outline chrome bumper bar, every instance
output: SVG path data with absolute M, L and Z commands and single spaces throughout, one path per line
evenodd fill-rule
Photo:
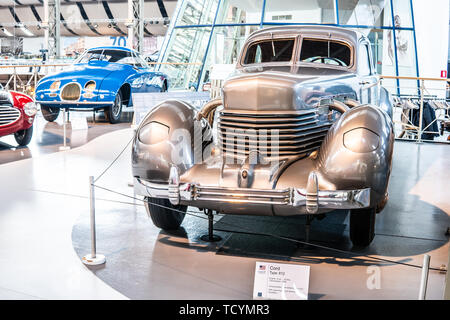
M 261 204 L 287 206 L 298 207 L 305 206 L 308 213 L 315 214 L 319 208 L 336 209 L 356 209 L 369 207 L 370 203 L 370 188 L 350 190 L 316 190 L 314 193 L 307 189 L 292 188 L 266 190 L 262 189 L 240 188 L 232 188 L 208 186 L 202 186 L 195 184 L 188 183 L 180 184 L 160 184 L 154 183 L 138 178 L 134 178 L 134 188 L 136 194 L 148 197 L 169 199 L 172 204 L 176 205 L 180 203 L 187 204 L 194 201 L 199 202 L 203 201 L 209 202 Z
M 48 105 L 46 104 L 55 104 L 74 105 L 112 105 L 113 103 L 114 102 L 108 101 L 103 102 L 95 101 L 91 101 L 93 102 L 87 101 L 44 101 L 36 100 L 36 103 Z

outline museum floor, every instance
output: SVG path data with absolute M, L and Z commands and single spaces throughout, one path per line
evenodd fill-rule
M 58 147 L 63 146 L 64 141 L 63 124 L 63 117 L 61 112 L 56 122 L 48 122 L 44 120 L 40 111 L 36 116 L 33 129 L 33 137 L 29 145 L 25 147 L 18 147 L 13 135 L 6 136 L 0 138 L 0 164 L 35 157 L 60 151 Z M 66 144 L 73 148 L 81 146 L 102 134 L 124 128 L 129 128 L 133 113 L 127 110 L 123 111 L 120 123 L 112 125 L 105 120 L 103 113 L 96 113 L 94 121 L 92 112 L 70 112 L 69 117 L 72 122 L 67 124 L 67 137 Z M 87 126 L 88 131 L 82 126 Z
M 0 164 L 0 299 L 252 299 L 255 260 L 311 265 L 309 299 L 417 299 L 419 288 L 421 270 L 411 266 L 371 260 L 363 256 L 368 255 L 420 266 L 425 253 L 431 255 L 431 266 L 437 268 L 447 263 L 449 248 L 449 237 L 444 234 L 450 223 L 450 197 L 449 145 L 396 142 L 393 169 L 390 184 L 390 200 L 384 211 L 377 216 L 375 241 L 364 251 L 353 248 L 348 240 L 348 218 L 340 211 L 312 224 L 311 238 L 314 243 L 352 252 L 346 255 L 322 249 L 305 248 L 292 242 L 256 234 L 262 233 L 286 236 L 302 240 L 304 235 L 302 218 L 252 217 L 217 217 L 215 226 L 223 240 L 214 244 L 207 244 L 198 238 L 206 232 L 206 221 L 201 214 L 192 209 L 177 233 L 169 234 L 161 231 L 152 225 L 140 201 L 96 188 L 97 251 L 105 255 L 107 260 L 106 265 L 87 268 L 79 258 L 90 252 L 89 221 L 88 176 L 98 176 L 130 140 L 133 131 L 128 128 L 100 134 L 94 139 L 88 139 L 78 147 L 65 152 L 38 152 L 28 159 Z M 132 197 L 130 155 L 128 150 L 95 184 Z M 445 274 L 438 271 L 430 271 L 427 299 L 442 299 Z M 379 272 L 379 286 L 373 286 L 373 272 Z

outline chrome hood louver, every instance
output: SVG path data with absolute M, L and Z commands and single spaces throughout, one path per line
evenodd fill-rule
M 9 125 L 15 122 L 20 118 L 21 114 L 19 110 L 10 105 L 6 105 L 0 104 L 0 127 Z
M 258 151 L 261 156 L 268 158 L 282 158 L 302 155 L 313 151 L 319 148 L 332 123 L 320 116 L 318 108 L 309 110 L 293 111 L 286 112 L 272 111 L 249 112 L 244 110 L 222 110 L 219 115 L 218 132 L 218 138 L 219 146 L 225 157 L 238 158 L 238 159 L 247 158 L 252 150 Z
M 297 75 L 288 75 L 273 71 L 266 71 L 253 74 L 240 74 L 226 82 L 223 89 L 224 107 L 219 115 L 218 132 L 218 139 L 219 147 L 224 156 L 236 159 L 243 159 L 249 156 L 252 150 L 257 150 L 262 157 L 269 158 L 283 158 L 304 155 L 320 148 L 324 138 L 334 121 L 328 113 L 328 108 L 323 109 L 317 106 L 318 101 L 309 86 L 313 83 L 317 76 L 313 74 Z M 302 99 L 305 95 L 309 99 Z

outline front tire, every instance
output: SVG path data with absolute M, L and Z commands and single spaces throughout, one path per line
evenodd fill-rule
M 14 133 L 14 137 L 16 141 L 20 146 L 24 146 L 28 145 L 32 138 L 33 132 L 33 126 L 30 127 L 30 128 L 22 130 L 19 131 Z
M 350 238 L 354 246 L 361 247 L 366 247 L 371 243 L 374 238 L 375 234 L 375 226 L 376 208 L 369 208 L 365 209 L 356 209 L 350 210 Z
M 149 216 L 152 220 L 155 226 L 164 230 L 174 230 L 178 229 L 182 222 L 184 218 L 187 207 L 182 205 L 178 205 L 176 206 L 172 205 L 168 199 L 152 198 L 146 197 L 144 201 L 147 212 Z M 175 211 L 170 209 L 175 209 Z
M 105 115 L 108 120 L 111 124 L 115 124 L 120 122 L 121 115 L 122 111 L 122 107 L 123 103 L 122 96 L 121 92 L 119 91 L 116 96 L 113 104 L 109 107 L 105 108 Z
M 41 111 L 43 116 L 46 121 L 51 122 L 55 121 L 58 117 L 61 109 L 47 106 L 41 106 Z

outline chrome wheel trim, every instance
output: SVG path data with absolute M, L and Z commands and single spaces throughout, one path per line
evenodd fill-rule
M 114 105 L 112 107 L 112 114 L 114 118 L 118 118 L 118 117 L 120 114 L 122 103 L 121 98 L 119 94 L 117 94 Z

